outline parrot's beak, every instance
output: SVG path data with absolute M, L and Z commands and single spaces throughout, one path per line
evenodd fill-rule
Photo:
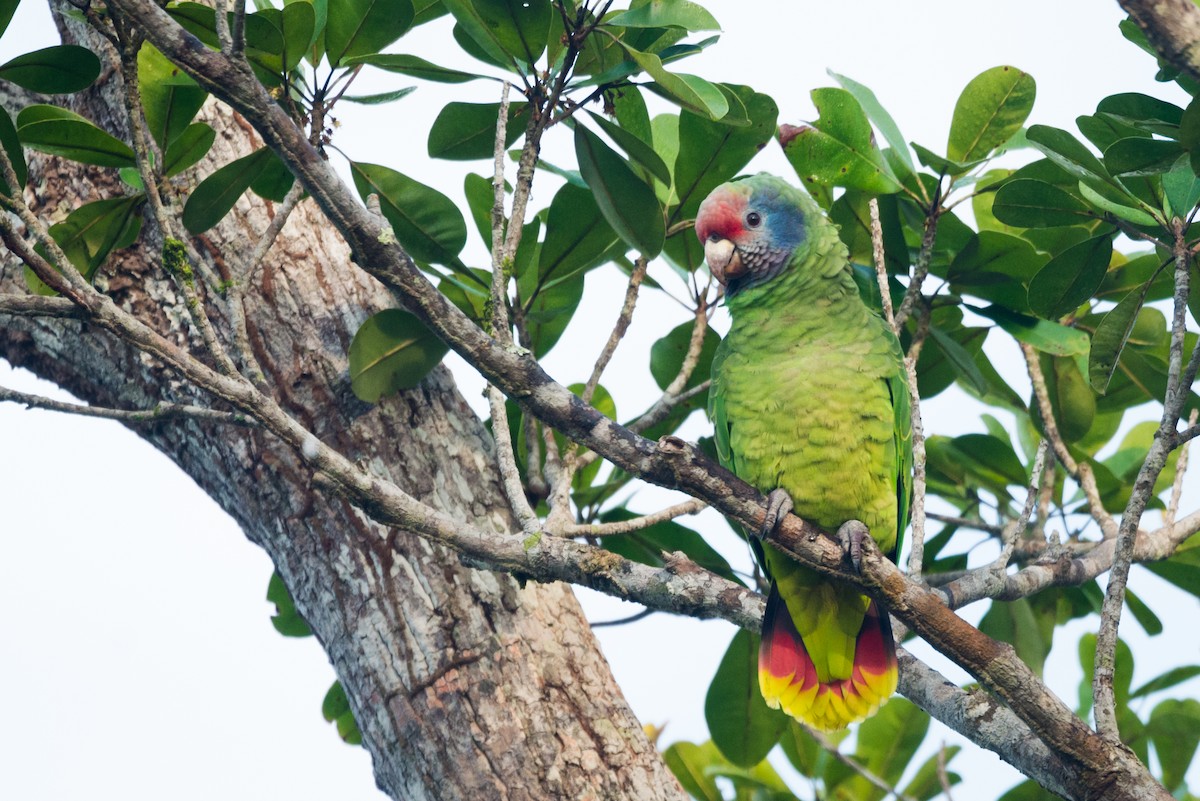
M 720 284 L 726 285 L 732 280 L 745 274 L 746 268 L 741 255 L 732 241 L 728 239 L 709 239 L 705 244 L 704 250 L 706 261 L 712 274 Z

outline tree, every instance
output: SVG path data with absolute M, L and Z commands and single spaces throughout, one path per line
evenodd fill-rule
M 762 516 L 761 498 L 670 432 L 700 404 L 713 298 L 700 280 L 689 283 L 695 319 L 651 350 L 664 399 L 625 429 L 609 419 L 599 370 L 572 394 L 537 366 L 578 304 L 585 270 L 624 268 L 630 277 L 624 322 L 658 252 L 686 276 L 704 276 L 686 220 L 709 188 L 739 172 L 777 130 L 771 98 L 664 67 L 706 44 L 687 33 L 716 26 L 701 8 L 681 3 L 643 5 L 600 19 L 569 3 L 379 3 L 294 4 L 227 20 L 200 7 L 118 1 L 76 13 L 66 31 L 115 64 L 114 79 L 80 97 L 92 124 L 24 97 L 4 139 L 6 188 L 19 186 L 27 148 L 34 191 L 8 193 L 4 243 L 30 270 L 30 295 L 10 269 L 0 310 L 18 321 L 3 336 L 5 354 L 133 423 L 198 479 L 270 554 L 289 593 L 276 586 L 281 627 L 311 626 L 331 654 L 352 716 L 333 691 L 329 711 L 351 739 L 360 726 L 382 786 L 395 795 L 454 797 L 503 788 L 516 797 L 679 796 L 611 681 L 574 604 L 553 580 L 569 580 L 676 613 L 721 617 L 755 630 L 762 600 L 682 527 L 629 518 L 613 497 L 635 477 L 684 490 L 747 526 Z M 997 68 L 972 80 L 959 103 L 945 154 L 910 148 L 869 91 L 849 80 L 813 95 L 821 115 L 813 128 L 780 130 L 792 165 L 840 223 L 856 260 L 868 265 L 878 245 L 885 294 L 864 269 L 864 292 L 893 298 L 922 397 L 955 383 L 1016 417 L 1017 448 L 1007 431 L 925 440 L 928 492 L 957 513 L 901 573 L 872 553 L 854 576 L 834 544 L 793 518 L 778 537 L 799 558 L 880 595 L 903 622 L 973 674 L 991 694 L 954 689 L 910 655 L 903 659 L 902 692 L 919 705 L 1066 797 L 1166 797 L 1144 765 L 1153 742 L 1164 782 L 1176 791 L 1192 754 L 1195 711 L 1187 701 L 1163 700 L 1145 722 L 1131 716 L 1116 635 L 1129 560 L 1159 561 L 1164 576 L 1193 589 L 1192 514 L 1135 538 L 1143 508 L 1172 486 L 1157 474 L 1194 429 L 1176 432 L 1195 374 L 1185 324 L 1190 232 L 1176 221 L 1195 205 L 1186 109 L 1117 94 L 1080 128 L 1104 159 L 1065 131 L 1023 125 L 1033 103 L 1033 80 L 1014 68 Z M 467 53 L 519 77 L 505 108 L 449 105 L 430 130 L 432 154 L 483 157 L 524 137 L 510 200 L 501 180 L 467 179 L 470 209 L 493 244 L 493 270 L 475 271 L 459 260 L 467 225 L 445 195 L 382 165 L 352 167 L 360 204 L 323 161 L 330 102 L 347 102 L 344 83 L 287 90 L 311 51 L 346 82 L 365 64 L 428 80 L 473 80 L 473 75 L 378 52 L 416 23 L 450 10 Z M 746 703 L 748 637 L 738 635 L 713 687 L 715 747 L 673 748 L 667 760 L 690 792 L 711 798 L 713 768 L 745 787 L 777 781 L 759 761 L 779 736 L 799 769 L 852 797 L 879 796 L 869 777 L 895 784 L 905 760 L 877 761 L 890 726 L 922 733 L 919 714 L 899 701 L 858 737 L 856 759 L 821 759 L 812 736 Z M 1096 576 L 1114 567 L 1096 648 L 1096 732 L 1048 691 L 1037 676 L 1056 623 L 1100 604 Z M 525 212 L 543 131 L 571 120 L 579 164 L 542 215 Z M 1 66 L 0 74 L 37 93 L 83 89 L 100 64 L 77 49 Z M 489 438 L 434 366 L 446 347 L 453 347 L 490 379 L 496 470 Z M 980 355 L 984 337 L 1009 334 L 1020 342 L 1036 392 L 1028 404 Z M 1123 437 L 1116 455 L 1097 459 L 1127 407 L 1165 396 L 1162 421 Z M 972 572 L 949 545 L 957 530 L 974 526 L 997 540 L 997 562 Z M 1016 172 L 985 171 L 992 153 L 1029 142 L 1047 157 Z M 952 607 L 994 598 L 983 631 L 1014 635 L 1015 653 L 952 614 Z M 683 110 L 651 121 L 629 79 L 645 82 Z M 1112 250 L 1117 231 L 1165 250 L 1130 260 Z M 1069 532 L 1104 532 L 1048 545 L 1044 525 L 1060 508 Z M 927 798 L 943 790 L 932 762 L 904 792 Z M 961 223 L 950 204 L 972 195 L 980 232 Z M 209 110 L 211 126 L 190 121 L 208 91 L 231 107 Z M 283 224 L 306 237 L 300 252 L 271 245 Z M 1172 326 L 1151 302 L 1173 297 Z M 239 201 L 246 188 L 278 205 Z M 321 214 L 349 244 L 356 268 Z M 58 206 L 73 213 L 48 227 Z

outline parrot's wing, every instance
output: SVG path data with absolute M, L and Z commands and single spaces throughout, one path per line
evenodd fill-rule
M 897 503 L 897 527 L 895 548 L 892 558 L 898 558 L 901 549 L 904 533 L 908 525 L 912 495 L 913 452 L 911 402 L 900 344 L 893 338 L 897 369 L 887 380 L 894 416 L 894 449 L 893 458 Z
M 708 414 L 714 426 L 714 437 L 719 463 L 728 469 L 732 469 L 733 456 L 730 447 L 731 435 L 731 424 L 727 416 L 725 397 L 725 389 L 721 369 L 727 353 L 723 340 L 716 350 L 711 364 L 710 373 L 713 377 L 708 400 Z

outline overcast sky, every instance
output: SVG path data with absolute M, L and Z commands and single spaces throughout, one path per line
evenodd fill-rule
M 343 746 L 319 714 L 320 699 L 334 676 L 316 641 L 283 639 L 272 630 L 264 596 L 271 563 L 172 463 L 117 424 L 26 410 L 0 404 L 0 686 L 5 687 L 6 724 L 0 728 L 0 799 L 378 798 L 365 750 Z M 828 84 L 827 67 L 869 85 L 892 113 L 907 139 L 942 150 L 957 93 L 979 71 L 1012 63 L 1036 77 L 1039 97 L 1030 121 L 1068 128 L 1108 93 L 1138 90 L 1180 102 L 1181 91 L 1153 83 L 1154 62 L 1119 36 L 1117 3 L 1086 0 L 993 4 L 924 0 L 821 3 L 714 0 L 705 4 L 724 26 L 723 41 L 681 68 L 713 79 L 748 84 L 775 97 L 783 123 L 813 118 L 808 90 Z M 727 624 L 658 615 L 632 626 L 599 630 L 606 655 L 641 720 L 667 727 L 664 741 L 707 738 L 702 709 L 707 684 L 733 631 Z M 447 100 L 495 101 L 494 83 L 461 86 L 427 85 L 387 110 L 342 108 L 335 142 L 356 160 L 390 164 L 461 201 L 463 164 L 428 160 L 424 131 Z M 1188 610 L 1166 618 L 1167 631 L 1151 641 L 1128 619 L 1121 631 L 1139 654 L 1135 685 L 1172 665 L 1200 662 L 1193 624 L 1198 601 L 1135 569 L 1132 586 L 1156 607 Z M 679 306 L 647 291 L 643 308 L 605 379 L 624 418 L 645 407 L 657 394 L 646 367 L 648 344 L 688 318 Z M 950 766 L 969 778 L 959 798 L 990 798 L 1019 777 L 996 759 L 971 747 Z M 0 45 L 0 60 L 53 42 L 43 6 L 26 0 Z M 983 430 L 974 409 L 953 389 L 924 406 L 927 431 L 949 434 Z M 576 324 L 546 361 L 562 382 L 580 381 L 599 345 Z M 1059 636 L 1047 671 L 1051 686 L 1072 706 L 1079 681 L 1075 640 L 1087 626 L 1076 623 Z M 615 319 L 624 281 L 599 275 L 588 284 L 591 319 Z M 399 48 L 445 64 L 445 19 L 416 33 Z M 708 512 L 697 523 L 731 559 L 746 560 L 724 523 Z M 594 621 L 622 617 L 637 608 L 586 592 L 583 603 Z M 0 363 L 0 385 L 52 395 L 56 390 Z M 482 384 L 460 361 L 450 360 L 476 409 Z M 410 85 L 400 76 L 363 76 L 363 93 Z M 547 142 L 547 159 L 569 161 L 569 137 L 561 130 Z M 779 152 L 771 146 L 751 168 L 790 174 Z M 666 492 L 647 490 L 634 499 L 646 511 L 672 499 Z M 549 203 L 553 186 L 544 184 L 534 197 L 534 209 Z M 707 423 L 694 415 L 687 436 L 706 434 Z M 1192 481 L 1183 504 L 1187 510 L 1200 499 Z M 472 233 L 471 252 L 482 263 L 482 247 Z M 974 622 L 983 612 L 979 604 L 963 613 Z M 957 681 L 966 676 L 930 658 Z

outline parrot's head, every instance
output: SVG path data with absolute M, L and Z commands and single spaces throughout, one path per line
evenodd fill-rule
M 695 223 L 696 233 L 705 250 L 705 259 L 713 276 L 726 288 L 726 294 L 729 298 L 740 291 L 769 281 L 780 273 L 806 238 L 805 216 L 802 192 L 778 178 L 765 173 L 717 186 L 700 205 Z

